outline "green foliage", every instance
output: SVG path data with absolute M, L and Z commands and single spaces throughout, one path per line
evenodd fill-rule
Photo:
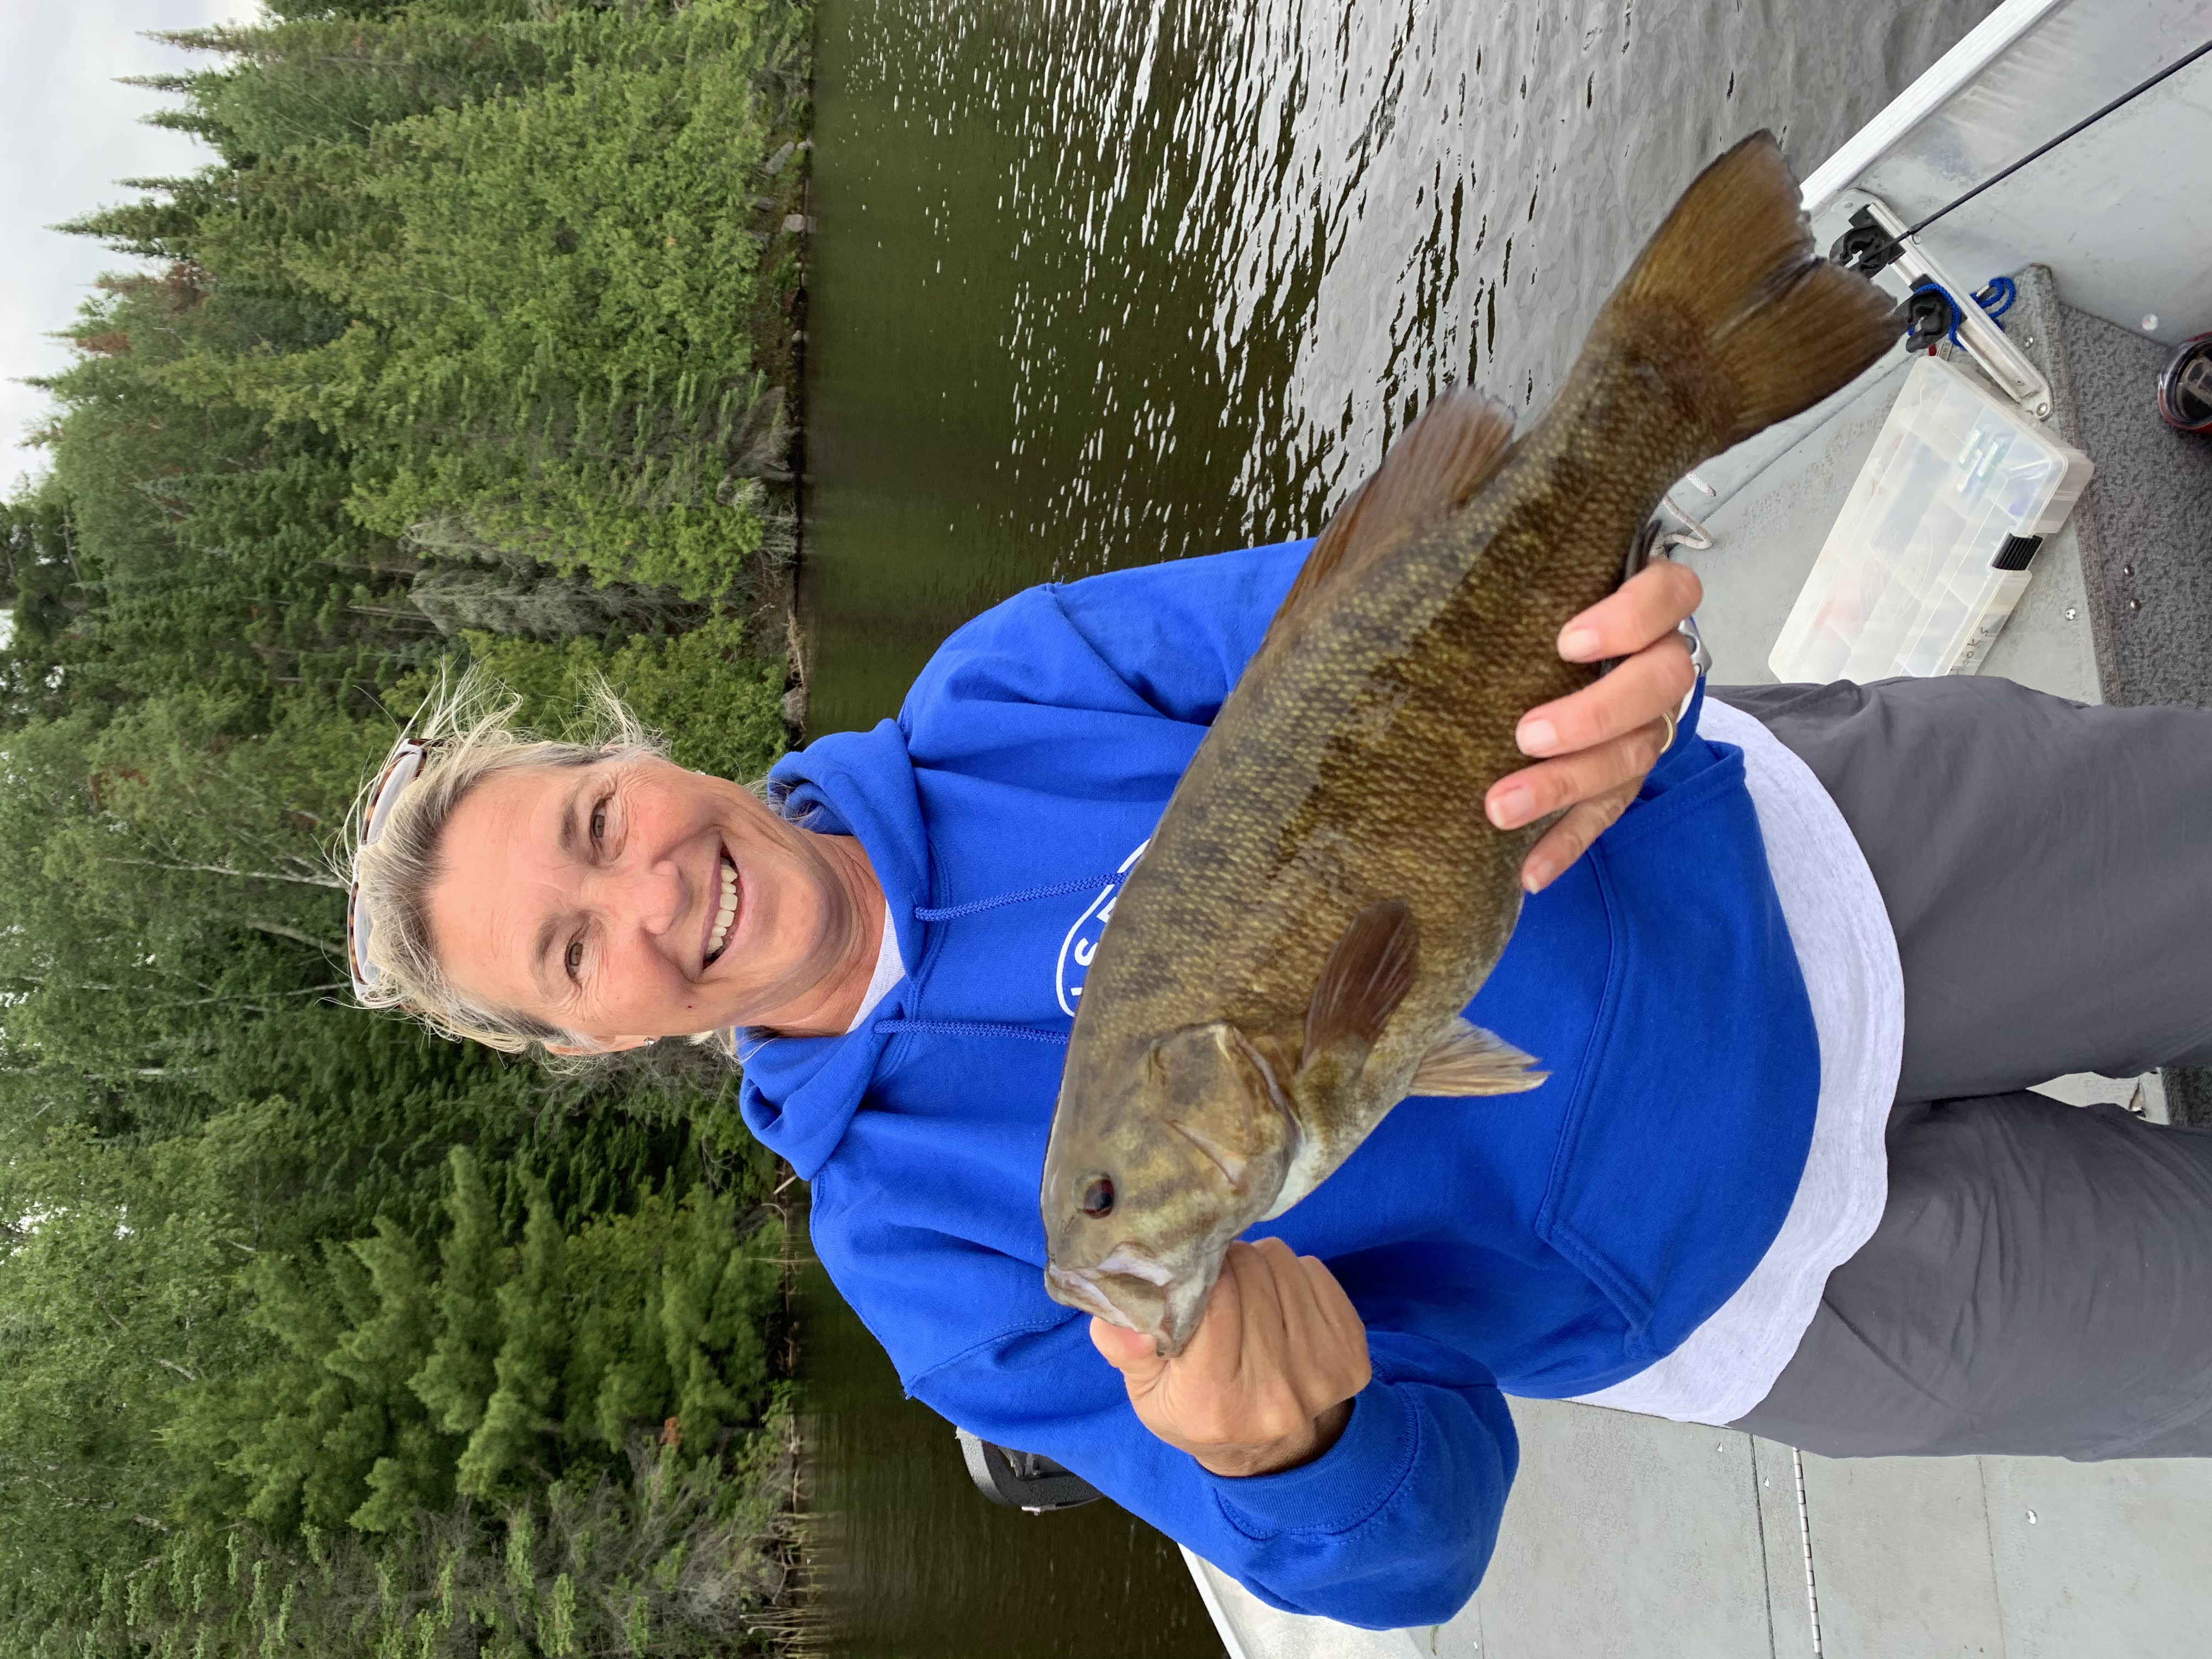
M 805 0 L 276 0 L 261 21 L 175 37 L 206 55 L 165 120 L 211 145 L 215 164 L 78 225 L 151 266 L 105 278 L 70 329 L 78 355 L 50 380 L 49 473 L 0 510 L 0 596 L 15 621 L 0 670 L 0 1656 L 733 1652 L 771 1626 L 789 1559 L 789 1413 L 778 1395 L 783 1279 L 774 1162 L 742 1135 L 727 1063 L 682 1044 L 560 1078 L 345 1007 L 343 881 L 328 865 L 356 788 L 442 665 L 471 659 L 514 683 L 541 726 L 562 730 L 595 676 L 611 680 L 690 765 L 744 779 L 765 769 L 785 743 L 781 611 L 793 531 L 786 459 L 798 169 L 764 165 L 805 128 Z
M 465 1497 L 438 1510 L 421 1510 L 377 1540 L 308 1528 L 294 1539 L 180 1534 L 161 1539 L 133 1572 L 107 1579 L 112 1590 L 83 1610 L 71 1645 L 48 1653 L 289 1656 L 329 1659 L 479 1659 L 480 1656 L 647 1655 L 698 1659 L 752 1652 L 798 1625 L 788 1602 L 798 1542 L 792 1516 L 798 1444 L 791 1402 L 780 1394 L 718 1467 L 635 1438 L 619 1458 L 590 1475 L 553 1482 L 511 1505 L 490 1510 Z
M 295 313 L 332 322 L 315 336 L 204 331 L 150 375 L 161 390 L 191 404 L 250 411 L 273 429 L 322 433 L 356 457 L 346 512 L 371 534 L 435 545 L 459 538 L 604 580 L 634 580 L 708 597 L 763 541 L 765 477 L 782 478 L 779 457 L 761 451 L 781 405 L 766 395 L 787 360 L 770 258 L 789 203 L 757 192 L 771 149 L 803 121 L 804 10 L 762 0 L 698 0 L 656 16 L 582 7 L 541 21 L 481 21 L 417 9 L 380 23 L 314 19 L 191 37 L 244 61 L 190 88 L 196 115 L 231 155 L 229 170 L 167 185 L 166 198 L 89 216 L 76 227 L 130 250 L 185 261 L 247 295 L 283 296 Z
M 785 739 L 781 706 L 785 674 L 783 665 L 748 656 L 744 627 L 733 621 L 718 618 L 680 635 L 634 638 L 611 648 L 598 638 L 574 637 L 553 644 L 495 636 L 476 629 L 463 633 L 473 659 L 524 697 L 526 718 L 548 733 L 568 736 L 582 730 L 577 715 L 593 681 L 604 678 L 649 726 L 667 735 L 678 763 L 720 776 L 744 780 L 761 775 L 781 753 Z
M 495 1296 L 501 1339 L 493 1365 L 496 1386 L 479 1413 L 480 1420 L 459 1460 L 458 1473 L 461 1490 L 481 1498 L 526 1477 L 538 1437 L 556 1426 L 552 1415 L 557 1386 L 557 1368 L 568 1328 L 564 1239 L 541 1188 L 532 1187 L 523 1244 L 514 1270 Z
M 691 1520 L 742 1527 L 746 1552 L 781 1534 L 758 1456 L 778 1434 L 770 1354 L 782 1325 L 784 1229 L 776 1215 L 678 1176 L 623 1209 L 564 1222 L 542 1183 L 526 1181 L 520 1237 L 501 1224 L 475 1155 L 458 1147 L 448 1160 L 443 1236 L 432 1249 L 387 1217 L 350 1242 L 309 1237 L 279 1203 L 301 1132 L 295 1108 L 277 1099 L 131 1152 L 64 1130 L 8 1163 L 0 1198 L 14 1222 L 0 1243 L 0 1333 L 12 1385 L 0 1398 L 0 1473 L 15 1497 L 0 1510 L 0 1538 L 13 1568 L 0 1651 L 37 1650 L 32 1632 L 76 1629 L 83 1583 L 142 1571 L 149 1547 L 182 1561 L 204 1540 L 235 1534 L 273 1560 L 328 1540 L 386 1540 L 416 1567 L 424 1527 L 489 1528 L 610 1489 L 647 1437 L 659 1442 L 651 1466 L 689 1490 Z M 623 1582 L 574 1616 L 619 1615 L 641 1590 L 634 1562 Z M 510 1526 L 507 1539 L 538 1585 L 538 1558 Z M 384 1588 L 404 1601 L 422 1588 L 393 1569 Z M 684 1564 L 647 1561 L 672 1595 Z
M 447 1205 L 453 1225 L 442 1244 L 438 1312 L 441 1328 L 423 1365 L 409 1383 L 428 1410 L 434 1427 L 451 1434 L 468 1434 L 477 1429 L 495 1384 L 499 1291 L 509 1268 L 506 1253 L 501 1246 L 497 1218 L 472 1153 L 465 1146 L 454 1146 L 450 1156 L 453 1185 Z

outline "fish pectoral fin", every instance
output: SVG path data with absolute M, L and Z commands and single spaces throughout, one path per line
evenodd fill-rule
M 1413 984 L 1419 931 L 1407 905 L 1391 899 L 1370 904 L 1353 917 L 1331 951 L 1316 985 L 1307 1013 L 1301 1067 L 1307 1068 L 1348 1043 L 1358 1045 L 1362 1059 Z
M 1490 1032 L 1455 1016 L 1445 1035 L 1422 1056 L 1408 1085 L 1407 1095 L 1436 1097 L 1483 1096 L 1524 1091 L 1539 1086 L 1550 1073 L 1533 1069 L 1537 1060 Z
M 1361 485 L 1332 516 L 1276 614 L 1270 634 L 1337 573 L 1364 563 L 1462 506 L 1492 477 L 1510 448 L 1515 419 L 1508 407 L 1476 392 L 1455 387 L 1440 395 L 1390 448 L 1377 472 Z

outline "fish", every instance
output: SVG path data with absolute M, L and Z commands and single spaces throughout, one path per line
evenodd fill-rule
M 1601 309 L 1559 394 L 1522 436 L 1508 408 L 1469 389 L 1442 392 L 1391 447 L 1379 468 L 1332 516 L 1175 790 L 1097 948 L 1073 1022 L 1039 1189 L 1049 1296 L 1152 1338 L 1160 1356 L 1179 1355 L 1193 1336 L 1229 1245 L 1252 1225 L 1282 1215 L 1337 1170 L 1403 1097 L 1512 1094 L 1541 1084 L 1540 1062 L 1462 1014 L 1506 950 L 1522 909 L 1521 865 L 1547 823 L 1499 831 L 1480 807 L 1491 784 L 1525 764 L 1515 733 L 1526 711 L 1588 685 L 1598 670 L 1558 656 L 1561 629 L 1623 580 L 1627 553 L 1670 486 L 1702 461 L 1844 386 L 1895 345 L 1893 304 L 1863 276 L 1817 258 L 1796 184 L 1771 134 L 1756 132 L 1709 164 L 1672 208 Z

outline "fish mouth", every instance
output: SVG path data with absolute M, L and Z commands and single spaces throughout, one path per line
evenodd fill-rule
M 1157 1352 L 1168 1358 L 1181 1353 L 1194 1333 L 1212 1286 L 1211 1276 L 1202 1283 L 1177 1279 L 1172 1271 L 1141 1251 L 1121 1246 L 1095 1267 L 1077 1268 L 1049 1264 L 1045 1273 L 1048 1292 L 1055 1301 L 1152 1339 Z
M 1134 1312 L 1124 1310 L 1094 1276 L 1094 1270 L 1072 1269 L 1049 1265 L 1045 1273 L 1048 1292 L 1054 1300 L 1126 1328 L 1152 1334 Z

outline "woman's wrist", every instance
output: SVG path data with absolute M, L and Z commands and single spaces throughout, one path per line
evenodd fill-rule
M 1317 1460 L 1335 1444 L 1351 1419 L 1353 1401 L 1346 1400 L 1326 1410 L 1298 1432 L 1255 1446 L 1213 1447 L 1194 1454 L 1200 1464 L 1212 1474 L 1225 1478 L 1249 1478 L 1285 1472 Z

